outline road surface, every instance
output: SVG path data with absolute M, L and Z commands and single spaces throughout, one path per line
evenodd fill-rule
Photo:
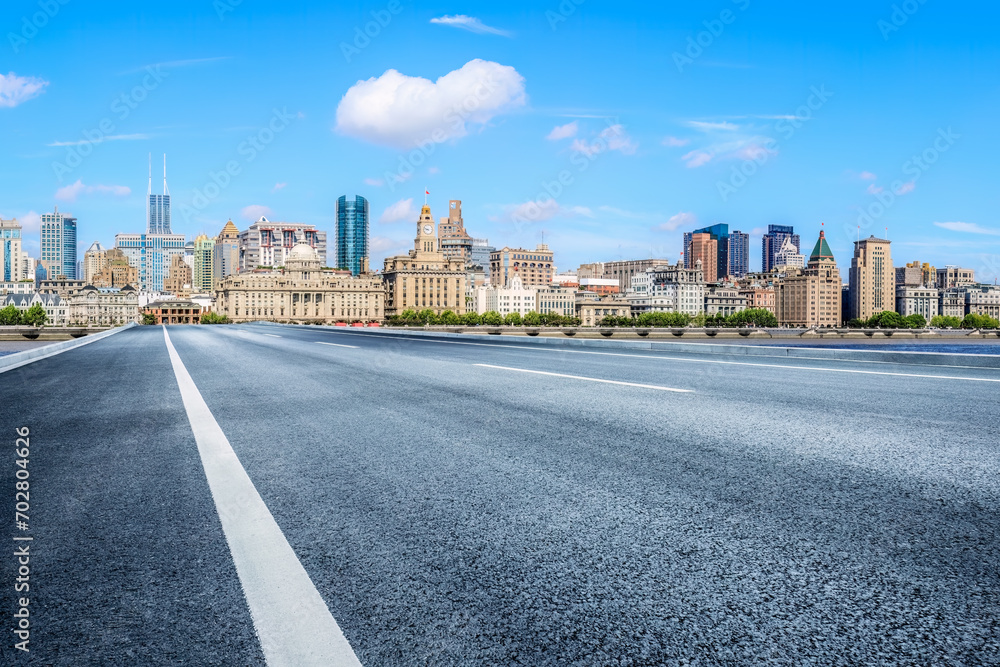
M 1000 370 L 515 345 L 480 338 L 444 341 L 363 331 L 261 325 L 209 326 L 142 327 L 0 374 L 0 428 L 8 545 L 30 544 L 30 654 L 15 649 L 16 635 L 7 632 L 0 655 L 3 664 L 305 664 L 308 659 L 365 665 L 1000 664 Z M 15 427 L 30 427 L 30 527 L 19 532 L 14 522 Z M 7 555 L 0 564 L 8 620 L 17 610 L 17 560 Z

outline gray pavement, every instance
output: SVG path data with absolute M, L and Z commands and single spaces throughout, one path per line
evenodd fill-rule
M 1000 664 L 1000 419 L 1000 370 L 691 354 L 540 349 L 474 339 L 471 345 L 311 327 L 248 326 L 170 328 L 171 339 L 221 429 L 363 665 Z M 37 664 L 143 664 L 258 664 L 262 659 L 158 327 L 142 327 L 0 375 L 3 433 L 27 422 L 39 436 L 32 471 L 34 546 L 37 551 Z M 3 458 L 0 475 L 12 479 L 13 457 Z

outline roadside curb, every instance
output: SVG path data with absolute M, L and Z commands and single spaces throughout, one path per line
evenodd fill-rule
M 705 343 L 557 338 L 453 333 L 433 331 L 363 328 L 363 332 L 368 335 L 385 337 L 402 336 L 422 337 L 432 339 L 458 339 L 472 341 L 501 343 L 516 346 L 545 346 L 634 350 L 793 359 L 815 359 L 841 361 L 858 361 L 908 365 L 966 367 L 1000 369 L 1000 355 L 982 355 L 947 353 L 796 347 L 783 347 L 775 345 L 741 345 L 721 343 Z M 351 328 L 313 325 L 289 325 L 261 322 L 275 326 L 294 326 L 351 332 Z
M 95 342 L 122 331 L 138 326 L 135 322 L 81 338 L 52 344 L 0 357 L 0 374 L 5 372 L 48 357 Z

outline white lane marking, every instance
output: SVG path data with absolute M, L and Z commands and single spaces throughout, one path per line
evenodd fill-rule
M 809 366 L 801 366 L 701 359 L 679 358 L 655 354 L 656 350 L 650 350 L 654 354 L 646 355 L 575 350 L 555 350 L 515 345 L 493 344 L 425 339 L 421 337 L 387 336 L 379 338 L 390 340 L 396 338 L 424 342 L 446 344 L 497 347 L 520 350 L 622 357 L 674 361 L 690 363 L 704 363 L 812 371 L 924 378 L 981 382 L 1000 382 L 998 378 L 981 378 L 924 374 L 899 373 L 895 372 L 828 368 Z M 890 362 L 873 362 L 854 360 L 827 360 L 823 361 L 841 361 L 847 363 L 892 363 Z M 964 367 L 972 369 L 988 371 L 997 369 L 976 367 Z M 797 357 L 794 359 L 811 360 L 816 358 Z M 366 335 L 350 332 L 343 332 L 347 335 Z
M 349 345 L 325 342 L 319 341 L 315 343 L 324 345 L 341 347 L 354 349 L 358 349 L 358 346 Z
M 694 393 L 693 390 L 674 388 L 662 386 L 611 380 L 572 375 L 526 369 L 485 364 L 474 364 L 474 366 L 512 371 L 550 376 L 618 385 L 658 390 L 681 393 Z
M 272 334 L 264 333 L 260 334 L 262 335 L 272 337 L 282 338 L 280 337 L 282 336 Z
M 357 667 L 361 664 L 307 573 L 260 496 L 182 362 L 164 326 L 165 342 L 212 494 L 267 664 L 272 667 L 305 665 Z

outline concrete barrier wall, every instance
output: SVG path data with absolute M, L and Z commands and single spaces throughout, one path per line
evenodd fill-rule
M 314 328 L 361 332 L 369 335 L 391 337 L 398 336 L 437 339 L 458 339 L 477 342 L 513 345 L 649 351 L 793 359 L 817 359 L 913 365 L 975 367 L 980 368 L 1000 368 L 1000 355 L 844 349 L 830 348 L 784 347 L 777 345 L 743 345 L 724 343 L 703 343 L 663 341 L 561 338 L 450 333 L 435 331 L 378 328 L 353 329 L 342 327 L 320 326 Z M 300 325 L 273 325 L 278 326 L 304 326 Z
M 138 325 L 133 322 L 123 326 L 90 335 L 80 338 L 51 344 L 0 357 L 0 373 L 85 345 L 92 343 Z

